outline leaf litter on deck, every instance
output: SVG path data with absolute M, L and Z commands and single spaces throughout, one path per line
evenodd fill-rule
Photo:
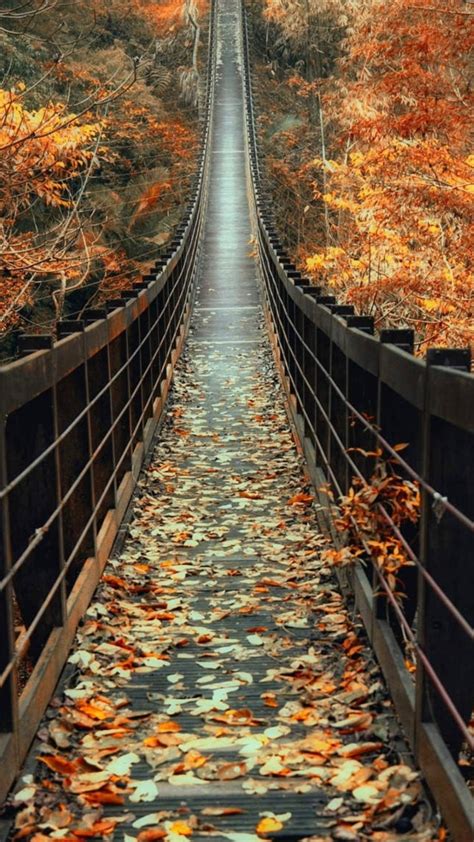
M 14 838 L 42 842 L 48 838 L 70 842 L 91 838 L 178 842 L 212 835 L 235 842 L 254 842 L 291 832 L 300 797 L 318 793 L 318 816 L 307 835 L 315 840 L 388 842 L 400 836 L 421 842 L 445 837 L 430 818 L 418 776 L 403 753 L 391 704 L 357 622 L 349 615 L 331 571 L 319 556 L 326 541 L 317 530 L 314 499 L 291 435 L 268 352 L 261 347 L 258 369 L 244 367 L 244 356 L 237 360 L 235 376 L 226 378 L 220 398 L 210 406 L 205 383 L 219 359 L 219 352 L 197 353 L 180 364 L 173 389 L 173 403 L 152 460 L 140 482 L 126 543 L 111 562 L 78 633 L 70 664 L 74 672 L 61 697 L 54 699 L 38 735 L 36 774 L 24 776 L 13 797 L 16 814 Z M 294 810 L 263 810 L 261 798 L 269 793 L 293 794 Z M 195 795 L 200 788 L 216 796 L 207 806 Z M 137 686 L 145 689 L 143 709 L 135 701 Z

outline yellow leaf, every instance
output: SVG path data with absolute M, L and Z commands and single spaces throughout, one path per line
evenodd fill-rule
M 183 836 L 191 836 L 193 832 L 191 827 L 184 821 L 178 820 L 171 825 L 169 829 L 174 833 L 179 834 Z
M 265 817 L 260 821 L 256 827 L 257 833 L 261 834 L 265 834 L 273 832 L 277 832 L 283 828 L 282 822 L 275 818 L 269 817 Z

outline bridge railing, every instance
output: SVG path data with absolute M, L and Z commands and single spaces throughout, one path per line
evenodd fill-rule
M 189 316 L 204 213 L 212 113 L 215 58 L 215 28 L 212 16 L 209 40 L 209 68 L 202 126 L 202 142 L 191 199 L 167 252 L 161 257 L 150 274 L 102 308 L 85 310 L 80 321 L 60 321 L 57 342 L 48 336 L 23 336 L 20 341 L 21 358 L 0 369 L 0 802 L 4 799 L 34 736 L 68 654 L 79 621 L 89 603 L 115 539 L 166 401 L 174 365 L 184 340 Z
M 372 317 L 355 314 L 352 307 L 341 304 L 305 279 L 282 248 L 274 222 L 258 146 L 252 90 L 247 18 L 243 11 L 243 30 L 248 142 L 255 200 L 258 248 L 268 322 L 281 375 L 289 397 L 289 403 L 314 484 L 327 512 L 334 508 L 330 502 L 347 494 L 355 477 L 360 486 L 370 486 L 375 465 L 386 459 L 401 478 L 413 482 L 421 491 L 421 508 L 418 524 L 399 528 L 388 509 L 380 504 L 378 513 L 410 563 L 397 573 L 397 590 L 403 593 L 401 600 L 395 595 L 389 573 L 374 560 L 368 546 L 364 563 L 338 573 L 344 585 L 350 585 L 409 742 L 456 840 L 472 840 L 473 805 L 461 771 L 474 744 L 470 722 L 474 700 L 474 377 L 470 372 L 471 359 L 469 349 L 431 349 L 424 360 L 413 356 L 414 336 L 412 330 L 383 330 L 376 336 Z M 331 517 L 328 527 L 339 542 Z M 330 498 L 321 491 L 328 483 Z

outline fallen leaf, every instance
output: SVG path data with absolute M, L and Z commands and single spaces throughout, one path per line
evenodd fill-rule
M 265 817 L 257 824 L 256 828 L 257 834 L 265 834 L 273 832 L 277 832 L 283 828 L 283 823 L 277 819 L 272 817 Z
M 131 786 L 135 786 L 134 792 L 129 796 L 129 800 L 133 803 L 148 802 L 154 801 L 158 794 L 158 788 L 153 780 L 138 781 L 140 782 L 133 781 L 129 782 Z
M 300 504 L 307 505 L 311 504 L 315 498 L 314 499 L 314 495 L 302 492 L 295 495 L 288 500 L 288 505 L 296 505 Z
M 219 722 L 223 722 L 231 726 L 252 725 L 256 725 L 260 724 L 259 721 L 254 719 L 252 712 L 248 709 L 242 709 L 238 710 L 234 709 L 229 709 L 223 713 L 214 715 L 212 719 Z
M 153 830 L 157 829 L 156 827 L 161 820 L 164 816 L 164 813 L 154 812 L 138 818 L 132 823 L 132 827 L 138 829 L 153 826 Z M 161 836 L 156 838 L 162 838 Z
M 363 754 L 370 753 L 383 749 L 383 744 L 379 742 L 366 742 L 362 743 L 351 743 L 339 748 L 337 753 L 341 756 L 349 758 L 357 757 Z
M 193 831 L 189 824 L 182 820 L 174 822 L 170 827 L 169 830 L 174 833 L 176 833 L 182 836 L 192 836 Z
M 372 785 L 368 784 L 357 787 L 353 790 L 352 794 L 355 799 L 364 803 L 375 804 L 381 798 L 381 794 L 377 788 Z
M 114 832 L 115 828 L 117 824 L 117 820 L 113 819 L 105 819 L 94 823 L 91 827 L 85 828 L 77 828 L 70 831 L 74 834 L 74 836 L 81 838 L 97 837 L 101 838 Z
M 123 795 L 119 794 L 119 793 L 108 788 L 106 788 L 96 791 L 90 791 L 83 794 L 83 798 L 89 803 L 93 805 L 107 804 L 112 805 L 123 805 L 125 800 Z
M 166 831 L 161 828 L 158 827 L 154 828 L 149 828 L 145 830 L 140 832 L 137 838 L 137 842 L 155 842 L 158 840 L 164 839 L 167 835 Z
M 171 720 L 159 724 L 156 730 L 160 733 L 178 732 L 181 731 L 181 725 L 175 721 Z
M 344 800 L 342 797 L 337 797 L 332 799 L 331 799 L 329 803 L 326 805 L 326 810 L 330 812 L 335 812 L 341 808 L 343 806 Z
M 53 771 L 58 773 L 58 774 L 70 776 L 74 774 L 77 770 L 77 761 L 70 761 L 59 755 L 43 755 L 36 758 L 47 766 Z
M 125 776 L 130 775 L 130 770 L 132 765 L 140 762 L 140 758 L 137 754 L 132 752 L 133 753 L 128 753 L 119 757 L 115 758 L 107 765 L 106 770 L 110 775 Z

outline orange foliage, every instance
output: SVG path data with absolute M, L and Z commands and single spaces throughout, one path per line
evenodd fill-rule
M 163 193 L 171 189 L 171 183 L 167 181 L 165 182 L 157 182 L 151 185 L 142 195 L 136 210 L 131 219 L 130 228 L 133 228 L 135 224 L 143 214 L 156 206 L 162 196 Z
M 472 324 L 474 289 L 471 260 L 474 249 L 473 229 L 471 225 L 473 156 L 468 157 L 472 94 L 469 90 L 468 54 L 474 40 L 461 0 L 449 0 L 439 6 L 428 0 L 397 0 L 389 5 L 379 0 L 368 0 L 358 5 L 344 60 L 340 62 L 340 76 L 325 101 L 331 118 L 339 127 L 338 148 L 332 160 L 314 159 L 314 167 L 325 172 L 325 190 L 315 186 L 315 196 L 323 199 L 330 212 L 332 241 L 309 256 L 307 266 L 314 278 L 327 284 L 362 311 L 374 313 L 378 323 L 406 323 L 417 331 L 422 348 L 429 344 L 467 344 L 473 339 Z
M 54 274 L 75 278 L 80 274 L 80 267 L 72 266 L 65 254 L 64 240 L 71 232 L 73 218 L 77 216 L 71 185 L 73 179 L 91 168 L 93 160 L 93 144 L 103 129 L 101 122 L 85 122 L 67 111 L 64 105 L 51 103 L 34 111 L 27 109 L 24 103 L 24 85 L 19 85 L 16 90 L 0 89 L 0 214 L 2 224 L 2 246 L 0 258 L 0 305 L 3 329 L 16 322 L 17 308 L 32 298 L 30 284 Z M 55 235 L 46 242 L 25 224 L 33 201 L 58 210 L 61 220 L 55 229 Z
M 188 109 L 182 120 L 174 86 L 179 84 L 182 59 L 193 61 L 191 15 L 197 22 L 208 4 L 203 0 L 113 0 L 108 4 L 93 0 L 87 4 L 71 4 L 65 12 L 69 43 L 58 59 L 41 50 L 31 64 L 28 88 L 11 73 L 0 92 L 0 322 L 6 342 L 2 349 L 15 351 L 14 327 L 21 325 L 28 329 L 54 330 L 55 320 L 65 314 L 79 316 L 84 307 L 116 296 L 154 263 L 179 217 L 180 208 L 187 191 L 197 145 L 197 131 L 192 127 L 197 114 Z M 44 44 L 56 22 L 48 4 L 39 13 L 35 12 L 28 24 L 29 36 Z M 20 54 L 15 33 L 6 36 L 12 55 Z M 127 37 L 134 42 L 138 58 L 133 61 L 127 50 Z M 160 40 L 159 47 L 149 48 L 156 34 Z
M 407 326 L 415 328 L 418 352 L 433 344 L 466 345 L 473 341 L 474 287 L 471 262 L 474 251 L 474 237 L 471 223 L 474 161 L 470 148 L 473 96 L 470 84 L 470 54 L 474 41 L 474 24 L 463 0 L 351 0 L 263 0 L 264 16 L 277 30 L 275 56 L 281 57 L 281 38 L 290 56 L 284 87 L 288 110 L 297 108 L 299 128 L 279 132 L 270 152 L 269 166 L 278 199 L 286 208 L 288 243 L 315 281 L 337 293 L 340 300 L 353 303 L 358 311 L 374 315 L 377 326 Z
M 420 492 L 417 484 L 399 477 L 390 464 L 380 461 L 368 484 L 356 476 L 347 494 L 340 499 L 340 516 L 336 521 L 336 527 L 346 538 L 342 549 L 331 549 L 324 551 L 323 556 L 337 567 L 355 563 L 368 551 L 373 561 L 384 573 L 388 584 L 392 591 L 396 592 L 398 587 L 398 575 L 401 568 L 413 565 L 403 544 L 394 533 L 383 512 L 382 506 L 397 527 L 407 523 L 417 523 L 420 513 Z
M 160 34 L 165 35 L 184 25 L 186 17 L 186 0 L 154 0 L 133 0 L 133 7 L 135 12 L 146 17 L 147 21 L 153 25 Z M 193 4 L 197 12 L 198 16 L 205 13 L 207 9 L 207 0 L 194 0 Z

